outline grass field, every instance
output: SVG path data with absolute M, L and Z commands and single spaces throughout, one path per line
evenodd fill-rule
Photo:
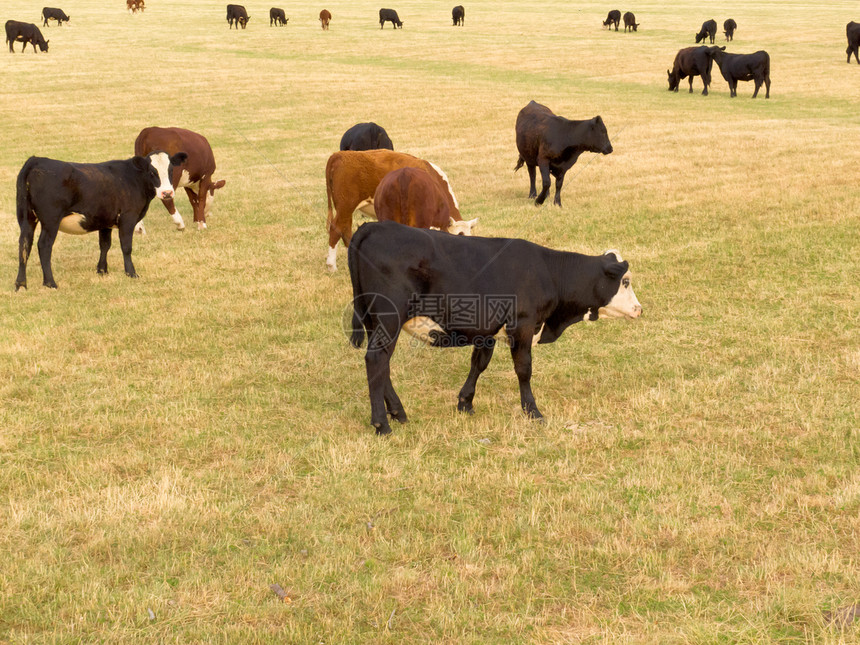
M 252 19 L 245 31 L 228 31 L 223 4 L 196 0 L 151 0 L 144 15 L 129 16 L 120 0 L 63 0 L 71 24 L 44 29 L 50 53 L 0 54 L 0 259 L 0 643 L 94 643 L 847 643 L 860 641 L 860 628 L 827 620 L 828 613 L 860 603 L 860 323 L 857 167 L 860 160 L 860 66 L 845 64 L 845 23 L 860 16 L 854 2 L 647 2 L 626 6 L 590 2 L 486 0 L 467 2 L 465 28 L 451 27 L 450 4 L 398 0 L 403 30 L 378 30 L 378 3 L 286 4 L 287 28 L 268 27 L 268 5 L 245 2 Z M 469 351 L 398 346 L 391 375 L 412 421 L 381 441 L 370 428 L 363 352 L 350 349 L 341 323 L 352 294 L 342 247 L 334 275 L 325 271 L 325 163 L 349 125 L 370 119 L 384 125 L 398 149 L 434 161 L 447 172 L 465 218 L 479 217 L 482 235 L 521 237 L 556 248 L 591 253 L 617 247 L 630 262 L 643 318 L 575 325 L 556 343 L 535 349 L 533 388 L 546 425 L 524 419 L 510 357 L 500 350 L 479 382 L 473 418 L 456 414 L 456 395 L 468 371 Z M 13 292 L 18 259 L 14 177 L 30 154 L 81 162 L 130 157 L 137 132 L 148 125 L 183 126 L 207 135 L 226 183 L 206 232 L 177 232 L 161 204 L 153 203 L 133 250 L 139 281 L 125 277 L 115 236 L 107 276 L 97 276 L 98 236 L 59 236 L 52 261 L 59 290 L 44 289 L 37 256 L 29 261 L 29 291 Z M 527 174 L 515 173 L 515 114 L 532 98 L 571 119 L 602 115 L 615 150 L 610 156 L 584 155 L 566 178 L 562 209 L 527 201 Z M 735 100 L 716 69 L 711 95 L 667 92 L 666 67 L 710 17 L 739 22 L 731 52 L 769 51 L 772 61 L 772 98 L 751 100 L 752 83 L 741 84 Z M 641 21 L 639 33 L 606 32 L 600 22 L 616 6 Z M 39 21 L 40 3 L 5 0 L 0 19 Z M 334 14 L 329 33 L 321 31 L 317 17 L 323 5 Z M 290 594 L 285 604 L 269 588 L 275 582 Z M 183 195 L 176 203 L 190 225 L 190 208 Z

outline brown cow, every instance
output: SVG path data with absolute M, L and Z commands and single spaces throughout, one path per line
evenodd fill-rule
M 332 15 L 328 10 L 324 9 L 319 13 L 319 20 L 321 21 L 322 29 L 325 30 L 329 30 L 329 23 L 332 17 Z
M 458 203 L 451 190 L 446 174 L 436 165 L 414 156 L 385 149 L 362 151 L 340 151 L 331 155 L 326 166 L 326 186 L 328 207 L 327 226 L 329 233 L 329 246 L 326 264 L 331 271 L 336 270 L 336 249 L 339 239 L 348 247 L 352 234 L 352 215 L 357 208 L 374 217 L 373 197 L 380 182 L 390 171 L 405 167 L 415 167 L 425 169 L 439 186 L 449 208 L 450 216 L 457 220 L 461 220 Z
M 145 0 L 127 0 L 127 8 L 130 13 L 135 13 L 138 11 L 143 12 L 145 9 Z
M 405 167 L 389 172 L 378 185 L 372 200 L 378 221 L 390 220 L 417 228 L 436 229 L 459 235 L 471 235 L 473 227 L 477 226 L 477 218 L 466 221 L 453 217 L 445 194 L 438 183 L 423 168 Z
M 181 128 L 148 127 L 142 130 L 135 141 L 135 154 L 144 156 L 153 151 L 164 151 L 171 155 L 181 151 L 188 155 L 187 161 L 174 169 L 171 179 L 174 189 L 185 188 L 193 210 L 193 218 L 199 230 L 207 228 L 206 217 L 210 214 L 215 191 L 225 185 L 225 180 L 213 181 L 212 176 L 216 168 L 213 152 L 206 138 L 200 134 Z M 178 229 L 183 231 L 185 227 L 183 219 L 176 209 L 173 198 L 162 200 Z

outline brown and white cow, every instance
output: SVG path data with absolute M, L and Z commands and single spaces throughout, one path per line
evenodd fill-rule
M 138 11 L 143 12 L 145 9 L 145 0 L 127 0 L 127 9 L 130 13 L 134 14 Z
M 174 169 L 171 178 L 174 189 L 184 188 L 191 204 L 193 212 L 193 219 L 199 231 L 205 229 L 207 215 L 210 215 L 215 192 L 226 184 L 225 180 L 214 181 L 212 176 L 216 168 L 214 156 L 210 144 L 204 136 L 189 130 L 173 127 L 166 128 L 156 127 L 147 127 L 142 130 L 135 141 L 135 154 L 143 156 L 157 150 L 167 152 L 170 156 L 182 151 L 187 154 L 187 161 Z M 173 197 L 169 197 L 162 200 L 178 229 L 184 230 L 185 224 L 175 205 Z
M 438 182 L 424 169 L 412 167 L 405 167 L 389 172 L 378 185 L 373 198 L 373 204 L 377 219 L 381 221 L 392 221 L 418 228 L 435 229 L 459 235 L 471 235 L 473 227 L 477 226 L 477 218 L 466 221 L 453 216 L 445 193 Z
M 336 270 L 336 247 L 339 239 L 348 247 L 352 234 L 352 214 L 357 209 L 371 216 L 376 216 L 373 206 L 373 197 L 380 182 L 390 171 L 404 167 L 415 167 L 425 169 L 438 185 L 444 195 L 452 217 L 456 220 L 461 220 L 458 203 L 449 185 L 447 176 L 439 167 L 432 163 L 407 154 L 384 149 L 360 151 L 340 151 L 331 155 L 326 166 L 326 185 L 328 209 L 327 224 L 329 235 L 329 247 L 326 263 L 330 271 Z
M 329 24 L 333 15 L 327 10 L 323 8 L 319 15 L 319 20 L 321 21 L 321 25 L 323 30 L 329 30 Z

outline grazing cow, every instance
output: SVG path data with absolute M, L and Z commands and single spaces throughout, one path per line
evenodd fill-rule
M 607 18 L 603 23 L 603 27 L 607 27 L 611 28 L 614 23 L 616 33 L 618 30 L 618 26 L 620 22 L 621 18 L 621 13 L 619 9 L 609 11 Z
M 269 17 L 270 15 L 270 27 L 273 26 L 286 25 L 289 19 L 286 17 L 284 9 L 274 7 L 270 9 Z
M 106 257 L 111 244 L 111 229 L 117 228 L 127 276 L 138 277 L 131 259 L 133 230 L 146 214 L 149 204 L 154 197 L 164 198 L 173 192 L 169 177 L 174 167 L 184 163 L 186 156 L 183 152 L 170 157 L 166 152 L 157 152 L 146 157 L 136 156 L 130 159 L 95 163 L 72 163 L 40 157 L 29 157 L 17 177 L 17 219 L 20 227 L 19 248 L 19 269 L 15 285 L 17 290 L 26 286 L 26 265 L 31 251 L 36 223 L 41 225 L 38 247 L 44 286 L 57 289 L 52 273 L 51 262 L 52 248 L 58 232 L 81 234 L 98 231 L 100 251 L 97 272 L 103 274 L 108 272 Z
M 127 0 L 127 8 L 129 12 L 133 14 L 138 11 L 143 12 L 145 9 L 145 0 Z
M 324 9 L 319 13 L 319 20 L 321 21 L 321 25 L 323 30 L 329 30 L 329 24 L 332 18 L 332 14 L 328 10 Z
M 453 8 L 452 11 L 453 26 L 464 26 L 465 11 L 463 5 L 458 5 Z
M 396 10 L 383 8 L 379 10 L 379 18 L 380 28 L 382 29 L 384 25 L 384 22 L 388 21 L 392 22 L 393 28 L 402 28 L 402 22 L 399 18 Z
M 340 142 L 340 150 L 349 150 L 358 151 L 378 149 L 383 149 L 394 150 L 393 144 L 386 131 L 380 126 L 372 122 L 359 123 L 349 128 L 344 134 Z
M 477 224 L 477 219 L 465 221 L 455 218 L 452 214 L 446 194 L 438 183 L 425 169 L 413 167 L 403 167 L 387 173 L 378 186 L 373 197 L 374 210 L 379 221 L 393 221 L 418 228 L 431 228 L 459 235 L 471 235 L 473 229 Z
M 58 26 L 62 26 L 63 22 L 68 22 L 70 18 L 63 10 L 58 8 L 44 7 L 42 11 L 43 22 L 43 26 L 49 27 L 48 21 L 51 19 L 57 20 Z
M 373 197 L 380 182 L 390 171 L 404 167 L 415 167 L 425 169 L 437 184 L 444 195 L 451 215 L 456 220 L 461 220 L 458 203 L 450 187 L 447 176 L 439 167 L 432 163 L 407 154 L 381 149 L 362 151 L 340 151 L 331 155 L 326 166 L 326 185 L 328 209 L 327 216 L 327 225 L 329 233 L 329 247 L 326 263 L 330 271 L 336 270 L 336 248 L 339 240 L 343 241 L 344 246 L 349 246 L 352 235 L 352 215 L 357 208 L 374 217 Z
M 250 19 L 244 6 L 233 4 L 227 4 L 227 15 L 226 17 L 231 29 L 235 23 L 237 31 L 241 24 L 242 29 L 246 28 L 247 23 Z
M 519 239 L 464 237 L 407 227 L 391 222 L 367 223 L 358 229 L 348 250 L 348 263 L 354 292 L 351 344 L 360 348 L 367 334 L 366 370 L 371 404 L 371 423 L 377 434 L 390 434 L 388 414 L 403 424 L 408 418 L 390 380 L 390 360 L 402 329 L 429 341 L 436 347 L 473 346 L 471 368 L 458 397 L 457 410 L 472 414 L 476 382 L 491 360 L 498 332 L 504 330 L 519 382 L 522 409 L 531 418 L 542 419 L 530 386 L 532 345 L 555 342 L 568 326 L 583 320 L 640 317 L 642 308 L 632 288 L 628 264 L 614 251 L 597 257 L 550 249 Z
M 851 54 L 853 53 L 856 61 L 860 64 L 860 57 L 858 57 L 858 49 L 860 49 L 860 23 L 852 21 L 846 25 L 846 33 L 848 44 L 846 51 L 847 55 L 847 62 L 850 63 Z
M 724 23 L 724 33 L 727 41 L 732 41 L 734 32 L 737 28 L 737 24 L 734 19 L 728 18 Z
M 762 84 L 766 85 L 766 98 L 769 98 L 769 91 L 771 83 L 770 76 L 770 58 L 766 51 L 761 50 L 751 54 L 733 54 L 724 52 L 725 47 L 711 47 L 713 59 L 719 67 L 722 75 L 729 85 L 731 98 L 737 96 L 737 82 L 753 80 L 755 84 L 753 98 L 756 98 Z
M 9 20 L 5 23 L 6 39 L 9 45 L 9 51 L 14 53 L 13 46 L 14 41 L 23 41 L 22 54 L 29 42 L 32 46 L 34 53 L 37 53 L 36 46 L 38 45 L 42 52 L 48 52 L 48 45 L 49 41 L 45 40 L 38 27 L 34 24 L 21 22 L 13 20 Z
M 631 12 L 627 11 L 623 16 L 624 26 L 624 31 L 627 32 L 628 28 L 632 31 L 637 31 L 640 24 L 635 22 L 635 15 Z
M 198 231 L 207 228 L 206 219 L 210 215 L 216 190 L 225 186 L 225 180 L 213 181 L 213 176 L 216 166 L 213 152 L 207 139 L 198 133 L 180 128 L 147 127 L 142 130 L 135 141 L 135 154 L 141 156 L 148 155 L 154 151 L 163 151 L 170 155 L 185 153 L 187 158 L 184 163 L 173 168 L 170 181 L 174 189 L 184 188 L 191 204 L 193 213 L 193 221 L 197 223 Z M 179 230 L 184 230 L 185 226 L 183 219 L 175 208 L 173 191 L 161 199 Z
M 711 38 L 709 43 L 713 44 L 714 42 L 717 28 L 717 24 L 715 20 L 711 19 L 704 22 L 699 33 L 695 35 L 695 43 L 704 42 L 707 37 Z
M 667 70 L 669 87 L 669 91 L 678 92 L 680 81 L 685 78 L 689 77 L 689 93 L 693 92 L 692 85 L 694 76 L 701 76 L 704 86 L 702 95 L 708 96 L 708 87 L 711 82 L 711 73 L 713 62 L 713 50 L 718 48 L 710 48 L 706 46 L 684 48 L 678 51 L 674 60 L 672 71 Z
M 530 181 L 529 198 L 536 198 L 535 203 L 540 206 L 546 198 L 550 189 L 550 174 L 556 179 L 554 204 L 561 206 L 560 194 L 566 173 L 576 162 L 581 154 L 586 151 L 610 155 L 613 149 L 602 119 L 600 115 L 588 120 L 570 120 L 556 115 L 546 106 L 532 101 L 519 112 L 516 122 L 516 142 L 519 158 L 514 171 L 526 164 Z M 540 169 L 542 184 L 541 194 L 536 193 L 536 167 Z

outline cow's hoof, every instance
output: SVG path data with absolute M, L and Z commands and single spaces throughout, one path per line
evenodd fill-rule
M 398 421 L 399 423 L 403 424 L 407 423 L 408 419 L 404 409 L 397 411 L 393 411 L 389 412 L 390 416 L 394 419 Z
M 388 424 L 373 424 L 375 428 L 375 434 L 378 436 L 384 436 L 392 434 L 392 430 Z
M 457 408 L 459 412 L 463 412 L 473 416 L 475 413 L 472 402 L 463 399 L 459 399 L 458 402 Z
M 326 263 L 326 267 L 328 271 L 332 273 L 336 271 L 337 269 L 336 264 L 332 264 Z
M 18 283 L 17 281 L 15 285 L 15 290 L 16 292 L 23 287 L 26 291 L 27 287 L 26 282 Z
M 109 273 L 108 272 L 107 268 L 98 268 L 97 270 L 97 274 L 101 275 L 105 275 Z
M 48 288 L 54 289 L 58 289 L 58 287 L 56 283 L 52 281 L 50 282 L 44 282 L 43 285 Z
M 198 231 L 202 231 L 208 228 L 205 222 L 198 222 L 197 225 Z
M 136 279 L 140 277 L 139 276 L 136 272 L 130 273 L 131 272 L 126 272 L 126 274 L 128 277 Z

